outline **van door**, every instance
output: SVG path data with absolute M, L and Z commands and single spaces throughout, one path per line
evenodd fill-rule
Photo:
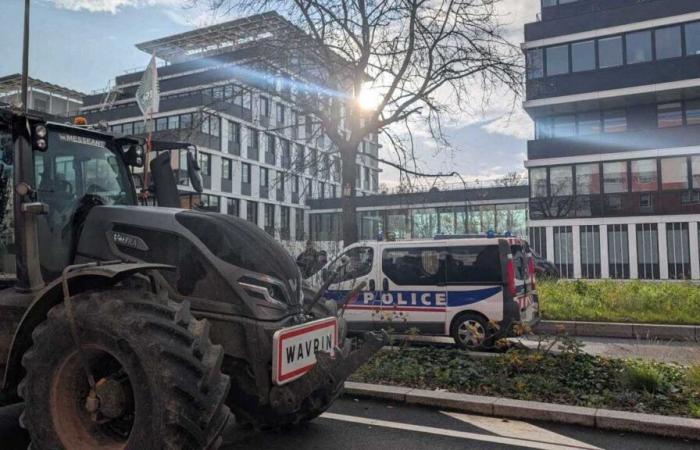
M 414 327 L 422 334 L 443 334 L 447 303 L 445 287 L 445 253 L 442 247 L 411 247 L 386 245 L 382 251 L 381 292 L 381 328 L 403 333 Z
M 370 331 L 374 329 L 374 316 L 378 314 L 381 307 L 376 285 L 376 273 L 379 268 L 375 268 L 375 249 L 370 246 L 356 246 L 347 250 L 326 267 L 323 273 L 323 277 L 335 276 L 335 282 L 330 285 L 326 293 L 327 296 L 341 303 L 348 293 L 357 287 L 361 283 L 365 281 L 366 285 L 362 291 L 348 300 L 343 315 L 351 331 Z

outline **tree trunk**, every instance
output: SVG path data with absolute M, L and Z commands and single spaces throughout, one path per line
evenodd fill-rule
M 358 241 L 358 228 L 355 199 L 356 191 L 357 164 L 356 160 L 357 154 L 356 149 L 346 144 L 340 150 L 342 161 L 341 194 L 342 215 L 343 245 L 347 246 Z

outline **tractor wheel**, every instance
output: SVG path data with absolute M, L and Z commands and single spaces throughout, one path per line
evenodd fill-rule
M 17 389 L 26 402 L 21 424 L 29 431 L 33 450 L 48 449 L 216 449 L 221 443 L 220 436 L 229 419 L 229 410 L 223 403 L 229 388 L 229 377 L 220 373 L 223 356 L 223 348 L 210 342 L 208 322 L 193 319 L 187 302 L 179 304 L 162 300 L 143 290 L 112 289 L 104 291 L 83 293 L 73 297 L 73 311 L 82 350 L 77 349 L 71 334 L 67 311 L 63 302 L 49 312 L 47 320 L 33 330 L 33 345 L 21 359 L 27 374 Z M 83 365 L 88 367 L 96 382 L 92 393 Z

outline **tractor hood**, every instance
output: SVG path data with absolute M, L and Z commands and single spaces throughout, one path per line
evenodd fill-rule
M 96 206 L 90 211 L 82 228 L 76 253 L 76 262 L 117 259 L 167 264 L 177 267 L 173 272 L 160 271 L 168 285 L 172 296 L 190 300 L 194 309 L 239 315 L 266 320 L 276 320 L 299 312 L 301 307 L 301 277 L 297 265 L 284 247 L 260 228 L 245 220 L 223 214 L 168 208 L 127 206 Z

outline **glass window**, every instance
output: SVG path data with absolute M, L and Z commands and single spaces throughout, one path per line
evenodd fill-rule
M 646 159 L 644 160 L 635 160 L 631 161 L 631 174 L 632 180 L 631 184 L 632 192 L 637 192 L 654 191 L 658 190 L 658 186 L 657 163 L 656 159 Z
M 623 64 L 622 36 L 616 36 L 614 37 L 606 38 L 598 40 L 599 56 L 599 67 L 601 68 L 615 67 Z
M 431 285 L 444 284 L 446 280 L 445 267 L 445 261 L 447 252 L 445 248 L 414 248 L 398 249 L 385 249 L 382 256 L 382 267 L 383 271 L 390 280 L 396 284 L 404 286 L 410 285 L 419 286 L 427 286 Z
M 700 54 L 700 22 L 693 23 L 684 25 L 685 31 L 686 55 L 696 55 Z
M 535 123 L 536 139 L 547 139 L 553 137 L 552 123 L 552 119 L 549 117 L 544 117 L 542 118 L 538 118 Z
M 482 283 L 500 283 L 502 279 L 498 246 L 494 245 L 484 246 L 452 247 L 447 249 L 446 262 L 445 260 L 446 272 L 446 280 L 449 285 L 459 284 Z
M 603 175 L 604 193 L 608 194 L 615 193 L 623 193 L 628 192 L 627 162 L 607 162 L 603 164 Z
M 600 194 L 600 180 L 599 165 L 595 163 L 591 164 L 581 164 L 576 166 L 576 191 L 578 195 L 583 195 Z
M 659 60 L 683 56 L 682 55 L 681 30 L 681 26 L 673 26 L 655 30 L 655 41 L 656 59 Z
M 226 209 L 227 214 L 232 215 L 237 217 L 239 215 L 240 201 L 237 199 L 231 198 L 227 198 L 227 211 Z
M 581 278 L 600 278 L 601 274 L 600 236 L 600 228 L 596 225 L 582 225 L 580 228 L 580 247 L 581 269 Z
M 551 196 L 567 196 L 573 194 L 573 187 L 572 166 L 561 166 L 559 167 L 554 167 L 550 168 L 550 188 Z
M 413 227 L 413 238 L 433 238 L 438 233 L 437 216 L 437 211 L 433 208 L 429 208 L 427 209 L 416 209 L 412 211 Z
M 246 208 L 246 216 L 247 220 L 253 223 L 257 224 L 258 222 L 258 203 L 253 201 L 247 201 Z
M 232 160 L 227 158 L 222 158 L 222 178 L 224 179 L 231 180 L 232 176 Z
M 571 278 L 574 276 L 573 269 L 573 260 L 574 256 L 573 247 L 573 235 L 571 226 L 558 226 L 553 227 L 554 243 L 554 263 L 557 267 L 562 278 Z
M 168 117 L 168 129 L 178 129 L 179 127 L 179 116 L 170 116 L 172 117 Z
M 229 132 L 229 140 L 232 142 L 236 143 L 240 143 L 241 141 L 241 127 L 239 123 L 233 122 L 229 122 L 230 127 Z
M 668 273 L 669 279 L 689 279 L 691 274 L 690 270 L 690 256 L 689 251 L 690 247 L 689 240 L 689 223 L 666 223 L 667 241 L 668 265 Z
M 167 129 L 168 119 L 167 117 L 164 117 L 156 119 L 155 128 L 156 131 L 160 131 L 165 130 Z
M 686 157 L 675 157 L 673 158 L 665 158 L 661 159 L 661 170 L 662 190 L 671 190 L 688 189 L 688 170 Z
M 242 171 L 241 175 L 242 179 L 242 183 L 251 183 L 251 165 L 247 163 L 242 163 L 241 165 Z
M 682 102 L 674 102 L 657 105 L 657 119 L 659 128 L 679 127 L 683 125 L 683 119 Z
M 692 183 L 693 189 L 700 189 L 700 156 L 694 156 L 691 158 L 692 172 Z
M 533 168 L 529 170 L 530 180 L 530 194 L 532 198 L 547 197 L 547 170 L 544 166 L 539 168 Z
M 260 185 L 261 187 L 265 187 L 269 186 L 269 172 L 268 168 L 260 167 Z
M 608 133 L 619 132 L 625 132 L 627 129 L 627 119 L 625 110 L 613 110 L 611 111 L 605 111 L 603 114 L 603 126 L 604 132 Z
M 346 251 L 342 256 L 338 258 L 329 265 L 328 273 L 337 273 L 336 282 L 340 282 L 352 280 L 356 278 L 364 276 L 370 273 L 373 265 L 373 249 L 370 247 L 356 247 Z
M 547 65 L 547 76 L 559 75 L 560 74 L 565 74 L 569 72 L 569 49 L 568 45 L 560 45 L 562 46 L 549 47 L 546 49 Z
M 641 279 L 660 279 L 658 245 L 658 237 L 657 224 L 636 224 L 636 230 L 638 269 L 638 277 Z
M 627 64 L 632 64 L 652 61 L 652 46 L 651 31 L 639 31 L 641 32 L 628 33 L 626 36 L 626 48 Z
M 686 106 L 685 116 L 687 125 L 700 125 L 700 100 L 696 100 L 692 101 L 687 101 L 685 106 Z
M 198 155 L 199 159 L 198 163 L 200 167 L 202 176 L 211 176 L 211 155 L 205 153 L 199 152 Z
M 560 138 L 574 136 L 576 135 L 576 121 L 575 116 L 571 115 L 564 116 L 560 116 L 554 117 L 553 122 L 553 132 L 555 138 Z
M 190 129 L 192 126 L 192 115 L 190 114 L 182 114 L 184 115 L 180 115 L 180 128 L 185 129 Z
M 533 49 L 528 51 L 527 55 L 527 59 L 528 79 L 533 79 L 542 78 L 544 75 L 544 63 L 543 59 L 544 57 L 544 53 L 542 47 L 537 49 Z
M 608 247 L 609 269 L 609 277 L 615 279 L 624 279 L 629 278 L 629 251 L 628 230 L 627 225 L 623 224 L 617 225 L 608 225 L 607 234 L 608 232 Z
M 579 42 L 571 44 L 572 60 L 572 72 L 578 72 L 590 70 L 594 70 L 596 66 L 595 43 L 592 39 L 591 41 Z
M 599 134 L 602 128 L 601 121 L 601 115 L 599 111 L 592 111 L 594 112 L 581 113 L 577 115 L 578 131 L 578 135 L 584 135 Z

